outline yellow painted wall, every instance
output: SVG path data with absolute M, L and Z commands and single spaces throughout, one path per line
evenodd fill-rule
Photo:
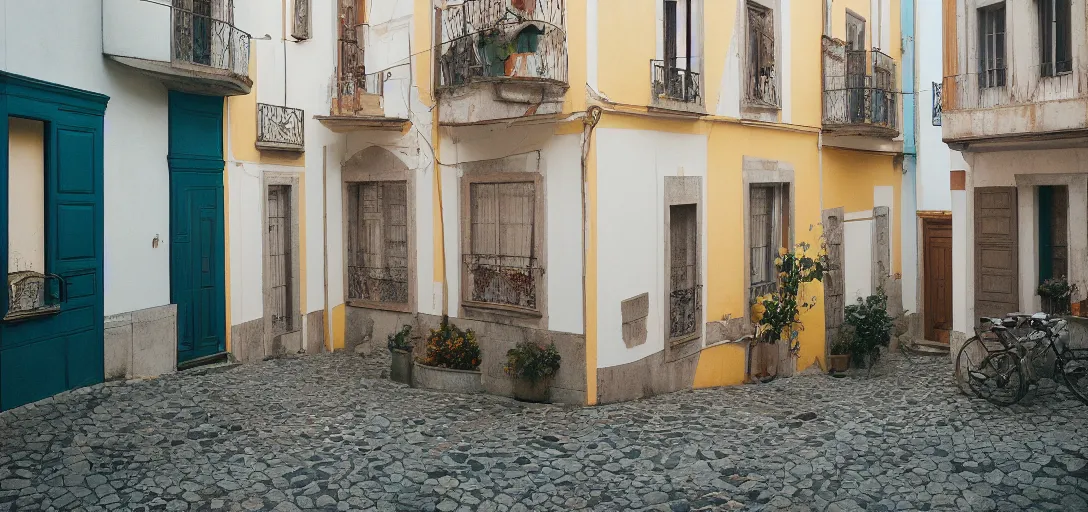
M 602 93 L 615 102 L 633 105 L 648 105 L 651 97 L 650 66 L 656 55 L 656 13 L 655 0 L 623 0 L 621 7 L 610 0 L 599 2 L 598 27 L 598 84 Z
M 735 344 L 723 344 L 705 349 L 700 354 L 693 385 L 694 388 L 702 388 L 744 384 L 746 376 L 746 350 L 743 345 Z
M 345 319 L 346 307 L 343 303 L 332 308 L 332 334 L 331 345 L 333 350 L 339 350 L 345 348 Z
M 902 235 L 899 222 L 902 218 L 901 192 L 902 180 L 902 173 L 900 168 L 893 163 L 894 156 L 888 155 L 830 148 L 825 148 L 823 155 L 824 189 L 824 209 L 843 207 L 846 213 L 870 210 L 874 207 L 874 186 L 891 186 L 893 190 L 892 225 L 892 262 L 893 272 L 902 272 Z
M 742 164 L 744 156 L 783 161 L 793 165 L 795 178 L 794 196 L 795 216 L 792 223 L 795 241 L 816 244 L 819 234 L 818 230 L 809 230 L 810 225 L 818 224 L 821 219 L 819 161 L 816 133 L 798 132 L 740 125 L 731 123 L 715 123 L 709 128 L 708 145 L 707 223 L 708 227 L 707 321 L 720 320 L 727 316 L 742 318 L 749 306 L 745 286 L 743 196 Z M 817 306 L 801 317 L 805 329 L 801 334 L 800 368 L 808 367 L 817 358 L 822 360 L 824 352 L 822 288 L 817 282 L 806 286 L 804 294 L 817 296 Z M 721 377 L 724 386 L 727 375 Z
M 305 167 L 305 153 L 300 153 L 281 151 L 261 151 L 256 148 L 257 122 L 257 91 L 260 85 L 255 79 L 250 94 L 228 97 L 226 106 L 228 114 L 227 118 L 231 151 L 235 160 L 242 161 L 300 167 Z M 250 60 L 249 76 L 256 79 L 258 75 L 256 54 L 255 52 Z

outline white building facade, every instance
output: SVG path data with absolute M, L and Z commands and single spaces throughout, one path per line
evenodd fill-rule
M 945 77 L 943 88 L 943 139 L 954 150 L 962 152 L 965 164 L 962 178 L 952 177 L 952 206 L 954 222 L 954 329 L 957 336 L 970 336 L 979 317 L 1050 308 L 1038 293 L 1038 286 L 1047 279 L 1064 277 L 1077 287 L 1070 302 L 1082 301 L 1088 289 L 1088 170 L 1085 166 L 1088 100 L 1085 87 L 1085 3 L 1079 0 L 1052 2 L 1006 2 L 962 0 L 944 2 Z

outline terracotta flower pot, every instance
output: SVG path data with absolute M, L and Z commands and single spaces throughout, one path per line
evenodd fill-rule
M 413 363 L 412 358 L 412 353 L 407 351 L 391 350 L 391 362 L 390 379 L 396 382 L 408 385 L 411 385 L 411 380 Z
M 511 4 L 514 8 L 523 12 L 528 15 L 532 15 L 535 10 L 537 0 L 511 0 Z
M 525 379 L 514 379 L 513 394 L 514 398 L 520 401 L 536 403 L 548 403 L 550 400 L 550 390 L 551 378 L 545 378 L 535 382 Z
M 529 59 L 535 54 L 531 53 L 513 53 L 504 62 L 505 75 L 509 77 L 528 77 L 532 76 L 531 70 L 529 64 Z
M 830 355 L 828 358 L 828 373 L 839 373 L 847 371 L 849 368 L 850 356 L 848 353 L 843 355 Z

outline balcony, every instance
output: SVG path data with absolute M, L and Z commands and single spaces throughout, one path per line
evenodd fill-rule
M 251 36 L 233 25 L 233 0 L 173 0 L 173 5 L 137 0 L 103 0 L 103 53 L 111 59 L 161 80 L 168 88 L 190 93 L 219 96 L 244 95 L 250 92 L 253 83 L 248 77 Z
M 565 93 L 568 88 L 564 0 L 465 0 L 460 4 L 446 6 L 441 15 L 441 47 L 438 55 L 440 122 L 449 125 L 464 125 L 497 120 L 556 114 L 561 113 Z
M 304 110 L 268 104 L 257 103 L 257 126 L 256 147 L 263 150 L 304 151 Z
M 691 70 L 696 62 L 692 58 L 680 58 L 651 61 L 651 79 L 652 107 L 676 111 L 685 111 L 699 114 L 705 113 L 700 74 Z
M 981 73 L 969 73 L 945 77 L 941 88 L 942 92 L 941 122 L 944 141 L 957 150 L 1039 149 L 1065 147 L 1079 144 L 1088 134 L 1088 70 L 1077 67 L 1056 76 L 1042 76 L 1038 67 L 1032 66 L 1023 69 L 1010 70 L 999 69 Z
M 368 25 L 357 25 L 352 21 L 357 19 L 353 12 L 341 12 L 341 20 L 349 20 L 341 24 L 339 43 L 339 61 L 335 94 L 332 101 L 329 115 L 316 117 L 324 126 L 335 132 L 344 133 L 360 130 L 403 131 L 409 124 L 407 117 L 407 93 L 403 87 L 386 87 L 387 82 L 406 85 L 410 83 L 410 60 L 392 66 L 382 66 L 381 70 L 367 74 L 364 48 L 369 37 Z M 386 92 L 399 101 L 394 104 L 404 108 L 386 108 Z
M 893 58 L 877 50 L 848 50 L 842 41 L 825 38 L 823 60 L 823 116 L 822 123 L 825 134 L 833 136 L 893 139 L 899 136 L 899 92 L 896 86 L 896 65 Z

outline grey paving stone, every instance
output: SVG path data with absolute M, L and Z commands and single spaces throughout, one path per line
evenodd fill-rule
M 968 510 L 1088 510 L 1088 485 L 1083 474 L 1088 453 L 1088 409 L 1062 390 L 1033 397 L 1030 402 L 1004 409 L 962 395 L 950 384 L 948 359 L 886 357 L 870 374 L 837 379 L 809 374 L 760 385 L 683 392 L 630 403 L 587 408 L 521 404 L 504 398 L 433 393 L 396 385 L 380 378 L 390 363 L 379 350 L 368 359 L 341 353 L 271 360 L 218 372 L 192 371 L 136 383 L 96 386 L 0 416 L 0 509 L 161 510 L 341 510 L 424 511 L 603 510 L 916 510 L 924 508 Z

